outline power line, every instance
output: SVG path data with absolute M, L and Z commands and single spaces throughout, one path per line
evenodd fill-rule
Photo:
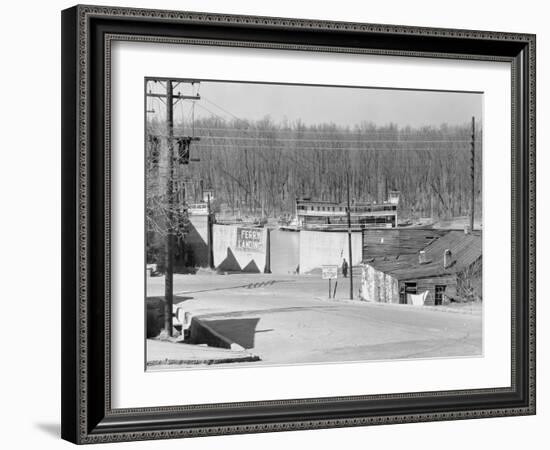
M 203 105 L 201 104 L 196 104 L 200 107 L 204 109 L 220 119 L 225 120 L 222 117 L 215 113 L 210 110 Z M 297 164 L 302 165 L 302 163 L 289 155 L 286 156 Z M 259 156 L 263 158 L 263 159 L 267 161 L 268 159 L 263 154 L 259 153 Z M 311 163 L 313 163 L 313 161 L 303 155 L 302 156 Z M 253 137 L 252 135 L 245 130 L 240 130 L 243 132 Z
M 216 107 L 222 111 L 236 119 L 236 120 L 243 121 L 243 120 L 227 110 L 208 99 L 203 97 L 204 100 L 209 103 Z
M 202 99 L 207 102 L 239 121 L 248 123 L 248 121 L 237 116 L 225 108 L 203 96 Z M 394 136 L 395 135 L 400 136 L 404 132 L 398 129 L 394 132 L 379 132 L 375 130 L 368 130 L 368 132 L 379 135 L 381 134 Z M 333 130 L 295 130 L 296 132 L 303 133 L 329 133 Z M 279 130 L 262 129 L 262 131 L 270 131 L 279 132 Z M 422 131 L 421 127 L 417 133 L 408 131 L 409 134 L 416 134 Z M 346 132 L 343 130 L 336 129 L 333 131 L 340 132 Z M 222 118 L 211 111 L 208 110 L 210 113 L 215 115 L 219 118 Z M 362 135 L 362 132 L 356 132 L 352 134 Z M 471 139 L 467 139 L 463 142 L 471 142 Z M 465 137 L 469 137 L 468 133 L 464 132 Z M 249 131 L 254 131 L 258 129 L 253 128 Z M 239 131 L 239 129 L 232 128 L 232 130 Z M 289 132 L 294 132 L 294 130 L 289 130 Z M 196 128 L 199 129 L 208 129 L 206 128 Z M 216 128 L 222 130 L 224 128 Z M 433 130 L 437 132 L 436 128 Z
M 216 144 L 207 144 L 202 143 L 198 144 L 195 144 L 201 147 L 216 148 L 224 148 L 233 147 L 237 149 L 247 149 L 258 150 L 259 147 L 271 149 L 286 150 L 297 150 L 287 146 L 271 146 L 264 144 L 260 144 L 256 146 L 243 146 L 236 144 L 226 144 L 222 143 Z M 377 149 L 366 147 L 304 147 L 300 146 L 298 150 L 359 150 L 364 151 L 373 150 L 377 150 Z M 405 148 L 399 147 L 401 148 L 388 149 L 388 150 L 411 151 L 453 151 L 468 150 L 468 147 L 460 148 Z
M 227 136 L 219 136 L 207 135 L 202 137 L 205 139 L 230 139 L 264 141 L 300 142 L 322 142 L 363 143 L 388 143 L 397 144 L 420 143 L 471 143 L 471 139 L 467 140 L 411 140 L 403 140 L 399 141 L 393 140 L 377 140 L 365 139 L 361 140 L 345 139 L 340 139 L 336 138 L 332 139 L 320 139 L 286 138 L 282 138 L 276 137 L 272 138 L 266 137 L 249 137 Z
M 247 129 L 231 127 L 196 127 L 197 130 L 210 131 L 217 131 L 240 132 L 246 131 L 251 132 L 279 133 L 312 134 L 333 134 L 335 133 L 348 135 L 361 136 L 373 135 L 380 136 L 394 136 L 398 137 L 407 136 L 415 136 L 425 134 L 427 131 L 441 134 L 445 136 L 469 137 L 470 135 L 464 130 L 460 130 L 456 133 L 443 132 L 437 129 L 421 130 L 423 129 L 414 129 L 417 131 L 408 131 L 398 130 L 394 132 L 378 131 L 374 130 L 358 131 L 353 131 L 343 128 L 315 130 L 304 130 L 289 128 L 284 129 L 278 128 L 260 128 L 253 126 Z M 225 122 L 227 119 L 215 113 L 201 105 L 201 107 Z M 244 122 L 246 120 L 238 119 Z
M 304 147 L 300 146 L 298 150 L 305 150 L 340 151 L 344 150 L 353 151 L 365 151 L 374 149 L 358 147 Z M 255 146 L 243 146 L 230 143 L 229 147 L 233 147 L 244 150 L 258 150 L 258 146 L 275 150 L 290 150 L 289 147 L 268 145 L 260 142 Z M 233 139 L 251 140 L 258 141 L 258 137 L 251 134 L 251 131 L 256 131 L 255 129 L 249 130 L 234 128 L 231 129 L 238 131 L 249 136 L 249 138 L 239 137 L 233 137 Z M 203 148 L 207 148 L 212 150 L 217 149 L 227 149 L 228 145 L 221 143 L 204 144 L 204 143 L 199 144 Z M 203 96 L 202 99 L 208 102 L 232 117 L 237 120 L 242 122 L 246 122 L 230 112 L 211 101 L 207 99 Z M 225 119 L 202 104 L 196 104 L 225 123 Z M 394 150 L 407 151 L 436 151 L 439 149 L 433 149 L 403 148 L 401 147 Z M 303 169 L 303 162 L 298 160 L 289 154 L 284 155 Z M 299 155 L 310 163 L 315 164 L 315 161 L 303 154 Z M 260 152 L 256 154 L 267 162 L 271 162 L 268 158 Z M 206 136 L 202 135 L 203 139 L 210 138 L 214 139 L 218 136 Z M 381 142 L 394 144 L 399 142 L 393 141 L 381 141 Z M 203 128 L 196 127 L 195 130 L 202 130 Z M 298 141 L 292 139 L 288 139 L 288 141 Z M 456 141 L 449 141 L 449 143 L 456 143 Z M 223 127 L 218 130 L 225 130 Z M 457 150 L 455 149 L 444 149 L 447 150 Z M 269 138 L 262 139 L 273 140 Z M 335 142 L 330 139 L 329 142 Z M 425 141 L 425 143 L 434 141 Z M 303 141 L 311 141 L 307 139 Z M 362 143 L 363 141 L 356 141 Z M 209 130 L 207 127 L 205 130 Z M 469 140 L 464 142 L 470 142 Z M 412 167 L 410 164 L 408 167 Z M 418 166 L 423 167 L 423 165 Z
M 307 141 L 316 141 L 320 142 L 326 139 L 280 138 L 276 137 L 274 138 L 257 136 L 252 136 L 250 132 L 269 132 L 278 134 L 281 133 L 319 133 L 316 131 L 310 130 L 306 131 L 296 130 L 277 130 L 250 128 L 246 129 L 240 128 L 210 128 L 196 127 L 195 130 L 224 130 L 239 131 L 251 136 L 247 138 L 243 137 L 217 136 L 204 136 L 212 139 L 219 138 L 228 138 L 256 140 L 261 139 L 270 140 L 272 139 L 284 141 L 296 141 L 300 140 Z M 471 140 L 467 134 L 464 135 L 465 139 L 461 140 L 452 139 L 407 141 L 407 142 L 438 143 L 452 142 L 463 143 L 471 143 Z M 247 122 L 229 111 L 206 98 L 202 96 L 202 99 L 218 108 L 235 119 L 242 122 Z M 398 138 L 404 137 L 400 130 L 393 133 L 371 131 L 375 135 L 389 135 Z M 349 133 L 344 130 L 334 130 L 336 132 L 349 136 L 353 135 L 364 136 L 360 133 Z M 369 142 L 378 143 L 392 142 L 393 143 L 400 143 L 400 141 L 388 140 L 368 140 Z M 202 105 L 198 105 L 222 120 L 226 120 L 225 119 Z M 318 132 L 326 134 L 331 133 L 330 129 Z M 353 142 L 362 142 L 365 140 L 356 140 Z M 354 141 L 349 139 L 343 139 L 348 142 Z M 418 136 L 418 132 L 413 134 Z M 413 132 L 408 134 L 412 136 Z M 333 138 L 332 141 L 338 138 Z

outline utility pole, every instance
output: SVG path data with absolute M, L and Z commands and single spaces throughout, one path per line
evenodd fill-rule
M 210 193 L 208 193 L 207 200 L 208 200 L 207 205 L 208 210 L 207 221 L 207 237 L 208 259 L 208 266 L 210 269 L 214 269 L 213 248 L 213 215 L 211 211 Z
M 174 249 L 174 195 L 174 175 L 175 171 L 174 162 L 174 135 L 173 112 L 173 87 L 172 80 L 167 80 L 166 85 L 166 98 L 167 114 L 166 118 L 167 130 L 168 166 L 167 184 L 166 188 L 168 208 L 167 215 L 167 231 L 165 253 L 166 257 L 165 272 L 165 294 L 164 317 L 164 329 L 171 337 L 173 330 L 173 283 Z
M 353 274 L 352 251 L 352 242 L 351 219 L 351 214 L 350 193 L 350 189 L 349 170 L 347 173 L 347 210 L 348 232 L 348 240 L 349 258 L 350 280 L 350 299 L 354 300 L 353 299 Z
M 190 96 L 178 94 L 174 95 L 174 83 L 179 84 L 178 80 L 166 79 L 166 94 L 148 92 L 145 94 L 149 97 L 159 98 L 164 100 L 166 104 L 166 117 L 168 161 L 168 167 L 166 185 L 167 210 L 166 219 L 165 268 L 165 289 L 164 320 L 164 331 L 171 337 L 173 333 L 173 282 L 175 239 L 176 232 L 174 223 L 175 219 L 175 167 L 176 157 L 174 153 L 174 114 L 173 110 L 174 104 L 174 100 L 178 101 L 187 99 L 196 100 L 200 100 L 199 94 Z M 178 162 L 181 164 L 188 164 L 189 159 L 185 160 L 181 154 L 183 149 L 188 151 L 192 141 L 200 140 L 198 138 L 186 136 L 177 138 L 179 147 L 178 156 Z M 183 195 L 185 203 L 185 189 Z
M 474 229 L 474 218 L 475 196 L 475 117 L 472 117 L 472 123 L 471 146 L 471 196 L 470 219 L 470 230 L 473 231 Z

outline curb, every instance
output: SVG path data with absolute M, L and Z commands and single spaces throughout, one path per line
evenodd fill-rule
M 344 303 L 352 305 L 372 305 L 380 307 L 401 308 L 408 308 L 420 311 L 420 310 L 442 312 L 458 314 L 475 315 L 482 315 L 482 310 L 478 310 L 474 311 L 466 309 L 456 308 L 452 308 L 444 306 L 436 306 L 430 305 L 420 306 L 416 306 L 409 304 L 388 303 L 359 300 L 341 299 L 330 299 L 319 297 L 315 297 L 316 300 L 337 303 Z
M 261 360 L 257 355 L 249 354 L 248 355 L 236 356 L 224 358 L 200 359 L 183 359 L 179 360 L 173 359 L 155 360 L 147 362 L 147 367 L 151 367 L 163 365 L 210 365 L 231 363 L 244 362 L 255 362 Z

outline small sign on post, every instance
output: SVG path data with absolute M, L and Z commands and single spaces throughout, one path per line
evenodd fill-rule
M 332 285 L 331 281 L 332 279 L 337 280 L 338 269 L 338 265 L 323 265 L 322 268 L 322 279 L 328 279 L 329 283 L 328 297 L 330 300 L 331 296 Z M 335 285 L 334 296 L 336 292 L 336 287 Z

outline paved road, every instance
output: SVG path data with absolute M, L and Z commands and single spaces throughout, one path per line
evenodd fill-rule
M 482 352 L 482 315 L 460 314 L 430 310 L 404 305 L 388 305 L 357 303 L 346 300 L 349 289 L 348 280 L 340 280 L 336 300 L 327 300 L 327 283 L 318 276 L 277 276 L 265 274 L 251 275 L 238 274 L 234 275 L 175 275 L 176 301 L 185 309 L 209 324 L 212 328 L 260 357 L 262 361 L 250 364 L 278 364 L 437 357 L 480 356 Z M 163 278 L 151 278 L 148 285 L 148 296 L 162 295 L 164 283 Z

